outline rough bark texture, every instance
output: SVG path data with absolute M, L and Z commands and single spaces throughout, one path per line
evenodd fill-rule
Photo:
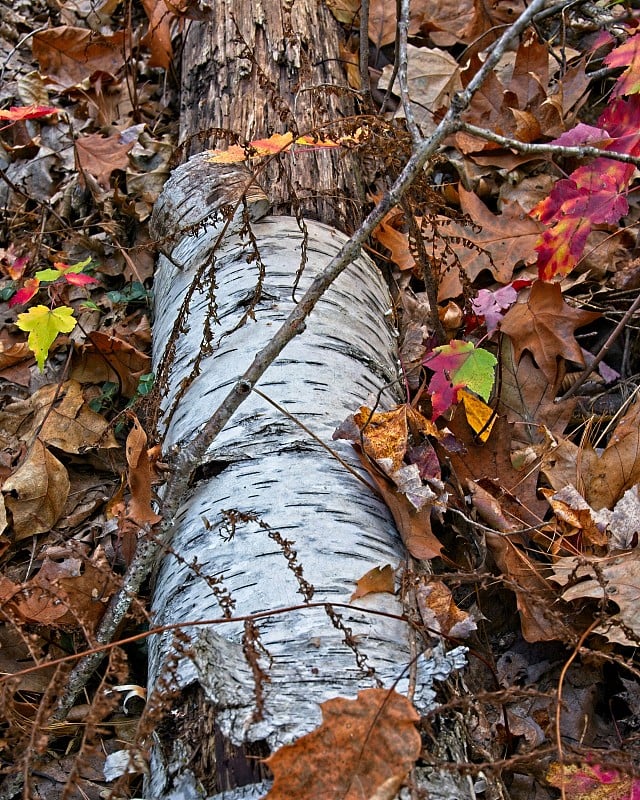
M 401 563 L 405 554 L 386 507 L 302 428 L 255 394 L 242 405 L 199 466 L 199 477 L 176 520 L 172 550 L 159 569 L 153 606 L 156 624 L 248 614 L 291 606 L 314 602 L 348 603 L 357 579 L 372 568 Z M 401 614 L 401 604 L 392 594 L 376 594 L 359 600 L 360 609 L 337 609 L 340 621 L 323 607 L 308 607 L 266 618 L 251 632 L 238 622 L 193 631 L 193 657 L 183 659 L 171 677 L 184 689 L 197 682 L 215 712 L 216 737 L 242 761 L 241 750 L 275 748 L 312 730 L 320 721 L 319 703 L 334 696 L 354 696 L 364 687 L 383 685 L 407 692 L 412 653 L 422 648 L 405 622 L 369 614 L 361 608 Z M 156 279 L 155 362 L 160 360 L 178 310 L 199 266 L 211 263 L 191 301 L 186 332 L 180 334 L 163 408 L 170 409 L 178 393 L 189 387 L 166 418 L 165 449 L 190 441 L 293 306 L 292 288 L 297 278 L 301 293 L 345 240 L 343 233 L 309 220 L 304 230 L 290 217 L 266 217 L 250 226 L 261 260 L 246 261 L 252 250 L 251 238 L 232 231 L 215 247 L 223 222 L 202 225 L 197 235 L 186 235 L 168 258 L 161 258 Z M 391 304 L 387 288 L 374 263 L 362 256 L 346 270 L 316 306 L 303 333 L 290 342 L 259 383 L 261 389 L 358 469 L 358 461 L 350 447 L 330 441 L 336 425 L 363 402 L 386 408 L 397 401 L 394 333 L 385 321 Z M 219 773 L 194 774 L 194 764 L 221 745 L 198 738 L 195 758 L 193 728 L 187 735 L 166 740 L 155 758 L 150 788 L 153 798 L 199 797 L 223 791 Z M 165 232 L 176 215 L 182 222 L 199 220 L 212 194 L 211 165 L 198 155 L 174 173 L 154 214 L 154 227 Z M 438 648 L 417 660 L 415 705 L 424 712 L 435 706 L 434 680 L 444 679 L 465 661 L 460 649 L 447 654 Z M 171 635 L 151 641 L 151 677 L 156 680 L 173 651 Z M 198 377 L 189 380 L 215 302 L 217 320 L 210 343 L 212 352 L 202 363 Z M 262 297 L 251 319 L 239 326 L 258 280 L 262 281 Z M 300 275 L 304 242 L 308 261 Z
M 294 134 L 303 134 L 354 114 L 356 109 L 353 92 L 348 87 L 339 52 L 341 29 L 324 3 L 317 0 L 297 0 L 293 3 L 268 0 L 217 0 L 212 6 L 211 20 L 190 23 L 185 36 L 181 109 L 181 141 L 189 141 L 188 153 L 198 152 L 204 147 L 223 147 L 223 139 L 204 134 L 212 128 L 228 129 L 248 141 L 288 131 Z M 262 183 L 273 203 L 275 213 L 286 213 L 291 206 L 292 195 L 299 194 L 305 214 L 348 232 L 358 227 L 364 195 L 357 162 L 350 154 L 333 150 L 306 150 L 267 167 Z

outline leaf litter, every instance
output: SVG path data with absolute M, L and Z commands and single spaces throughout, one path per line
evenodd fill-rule
M 397 286 L 401 348 L 414 368 L 405 403 L 394 410 L 348 409 L 337 435 L 356 447 L 372 483 L 388 504 L 410 557 L 431 562 L 435 575 L 418 577 L 412 590 L 425 631 L 468 641 L 483 659 L 496 661 L 508 698 L 475 707 L 479 719 L 475 762 L 506 756 L 515 798 L 524 797 L 538 779 L 537 797 L 569 796 L 627 798 L 639 790 L 623 751 L 637 760 L 637 666 L 630 655 L 640 640 L 638 559 L 640 462 L 638 381 L 637 316 L 629 318 L 625 335 L 604 354 L 610 377 L 593 392 L 564 399 L 567 378 L 583 369 L 631 304 L 638 216 L 635 167 L 605 157 L 553 163 L 545 154 L 521 152 L 462 129 L 451 137 L 429 176 L 442 205 L 431 207 L 416 194 L 407 204 L 424 239 L 440 308 L 431 308 L 424 283 L 424 257 L 401 209 L 392 210 L 374 237 Z M 17 674 L 9 700 L 2 758 L 24 746 L 24 718 L 33 717 L 54 673 L 48 668 L 21 677 L 21 669 L 90 645 L 102 612 L 133 552 L 139 527 L 160 519 L 153 488 L 160 480 L 145 420 L 154 414 L 142 393 L 149 370 L 149 313 L 144 293 L 154 265 L 145 222 L 168 174 L 177 139 L 176 87 L 164 79 L 181 27 L 196 9 L 147 0 L 135 22 L 147 76 L 132 99 L 124 75 L 132 65 L 127 29 L 114 4 L 102 4 L 100 32 L 91 31 L 68 3 L 43 31 L 22 15 L 19 23 L 32 34 L 36 72 L 23 52 L 7 62 L 0 135 L 8 160 L 2 202 L 12 219 L 0 248 L 3 325 L 0 335 L 1 419 L 0 593 L 7 621 L 0 627 L 0 664 L 5 675 Z M 529 31 L 504 59 L 471 104 L 464 121 L 525 143 L 592 144 L 605 151 L 638 155 L 638 44 L 632 28 L 595 40 L 597 31 L 576 10 L 567 12 L 571 43 L 561 47 Z M 393 797 L 422 753 L 416 712 L 400 694 L 375 691 L 325 704 L 320 729 L 268 759 L 276 779 L 269 797 L 351 797 L 364 780 L 368 797 Z M 486 49 L 518 10 L 515 3 L 411 3 L 408 93 L 425 136 L 477 69 Z M 299 137 L 286 132 L 212 153 L 212 159 L 255 161 L 292 148 L 361 146 L 356 139 Z M 369 34 L 381 92 L 388 90 L 393 67 L 383 62 L 396 37 L 395 8 L 379 0 L 370 3 Z M 382 564 L 370 574 L 353 577 L 355 603 L 377 592 L 404 592 L 398 565 Z M 575 764 L 547 760 L 536 773 L 517 764 L 561 737 Z M 104 787 L 97 756 L 77 784 L 87 796 L 97 796 Z M 327 3 L 349 33 L 357 23 L 359 2 Z M 592 55 L 612 72 L 607 99 L 589 75 Z M 495 690 L 494 675 L 476 665 L 468 674 L 480 695 Z M 34 211 L 41 213 L 44 248 L 33 246 Z M 51 747 L 63 754 L 70 739 L 49 730 Z M 446 321 L 447 342 L 435 339 L 434 314 Z M 541 199 L 529 187 L 545 177 L 552 183 Z M 318 770 L 340 750 L 342 770 Z M 576 663 L 561 677 L 559 668 L 579 645 Z M 52 770 L 38 788 L 54 798 Z M 122 411 L 134 399 L 139 404 L 123 426 Z M 517 699 L 514 694 L 538 690 L 547 698 Z M 71 379 L 57 380 L 67 355 Z M 100 728 L 103 745 L 113 747 L 109 734 Z

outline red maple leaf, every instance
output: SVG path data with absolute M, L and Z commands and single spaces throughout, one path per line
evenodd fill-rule
M 625 67 L 625 71 L 618 79 L 613 91 L 613 96 L 629 95 L 640 92 L 640 33 L 629 38 L 605 57 L 604 61 L 607 66 L 612 68 Z
M 635 166 L 602 156 L 578 168 L 566 179 L 558 181 L 551 193 L 529 213 L 550 227 L 542 233 L 535 248 L 538 253 L 539 279 L 547 281 L 559 275 L 568 275 L 582 256 L 587 239 L 594 225 L 615 223 L 628 212 L 629 206 L 626 197 L 635 170 Z M 555 143 L 566 144 L 580 141 L 593 143 L 597 138 L 606 143 L 602 150 L 636 155 L 640 154 L 640 95 L 634 95 L 627 100 L 617 98 L 598 119 L 599 128 L 578 125 L 575 130 L 562 135 Z

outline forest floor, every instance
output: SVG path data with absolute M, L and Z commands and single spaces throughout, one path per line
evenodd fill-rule
M 391 457 L 395 468 L 417 466 L 423 484 L 441 487 L 441 503 L 424 546 L 435 547 L 433 591 L 419 609 L 426 630 L 470 647 L 467 681 L 475 697 L 470 772 L 500 770 L 512 800 L 640 798 L 640 672 L 635 653 L 640 640 L 640 357 L 638 172 L 634 163 L 554 151 L 552 144 L 640 156 L 640 45 L 633 41 L 639 14 L 625 6 L 557 3 L 505 54 L 463 117 L 469 127 L 448 138 L 404 207 L 392 210 L 374 234 L 370 249 L 390 281 L 396 305 L 407 405 L 362 424 L 358 442 L 371 462 Z M 0 608 L 0 697 L 0 798 L 11 800 L 20 774 L 28 797 L 106 797 L 105 758 L 138 737 L 146 680 L 144 640 L 114 651 L 63 720 L 51 717 L 73 658 L 89 649 L 106 603 L 118 586 L 136 547 L 136 512 L 163 477 L 155 419 L 151 357 L 153 271 L 156 252 L 147 227 L 153 206 L 183 150 L 178 146 L 180 38 L 198 4 L 145 0 L 139 4 L 0 0 L 0 206 L 3 210 L 0 249 Z M 424 1 L 411 4 L 407 72 L 410 107 L 424 137 L 432 132 L 454 96 L 478 71 L 486 49 L 525 7 L 517 1 L 494 4 Z M 399 156 L 411 147 L 398 95 L 391 90 L 397 24 L 388 2 L 372 0 L 369 19 L 371 102 L 357 135 L 338 144 L 364 150 L 371 173 L 370 197 L 380 196 L 400 170 Z M 343 55 L 349 86 L 360 92 L 358 2 L 328 3 L 344 29 Z M 142 595 L 120 636 L 144 632 L 150 621 Z M 358 581 L 357 593 L 395 590 L 389 575 Z M 284 143 L 269 139 L 249 152 L 254 162 Z M 380 131 L 393 132 L 394 152 L 381 143 Z M 519 149 L 505 145 L 500 136 L 523 143 Z M 130 453 L 144 454 L 144 470 Z M 397 479 L 392 492 L 407 495 Z

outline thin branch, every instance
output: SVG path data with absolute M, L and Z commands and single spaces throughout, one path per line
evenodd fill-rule
M 640 158 L 615 151 L 611 151 L 589 145 L 571 146 L 565 146 L 553 144 L 541 144 L 527 143 L 497 134 L 490 130 L 467 123 L 460 123 L 459 129 L 477 137 L 526 154 L 549 156 L 569 157 L 582 159 L 603 157 L 640 167 Z
M 391 97 L 393 87 L 398 73 L 399 59 L 399 29 L 396 25 L 394 48 L 394 58 L 393 69 L 380 109 L 380 113 L 381 115 L 385 113 L 387 105 Z M 400 4 L 401 0 L 395 0 L 396 4 L 396 18 L 400 19 Z
M 361 0 L 360 7 L 359 57 L 359 68 L 361 80 L 361 90 L 365 109 L 371 109 L 372 105 L 371 88 L 369 69 L 369 38 L 368 34 L 369 22 L 369 0 Z
M 411 136 L 414 146 L 418 146 L 423 138 L 414 116 L 410 100 L 408 86 L 408 53 L 407 44 L 410 14 L 410 0 L 400 0 L 400 14 L 398 22 L 398 52 L 397 56 L 398 68 L 398 78 L 401 100 L 407 126 Z
M 559 403 L 573 396 L 604 359 L 614 343 L 631 318 L 636 312 L 640 306 L 640 294 L 639 294 L 607 339 L 595 358 L 583 371 L 578 379 L 561 397 L 557 398 L 555 402 Z

